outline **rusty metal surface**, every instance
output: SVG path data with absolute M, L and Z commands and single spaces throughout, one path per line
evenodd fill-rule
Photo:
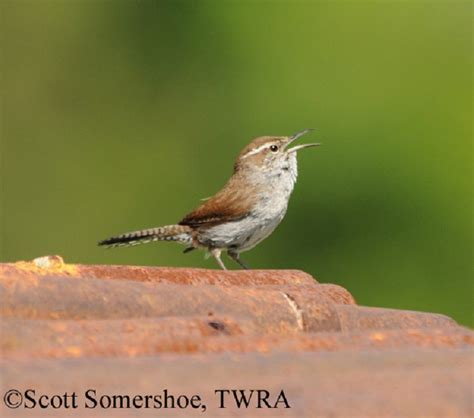
M 369 329 L 398 329 L 428 327 L 436 328 L 445 327 L 453 327 L 457 326 L 456 322 L 451 318 L 441 314 L 382 308 L 364 307 L 359 306 L 355 309 L 339 305 L 336 307 L 341 326 L 341 331 L 351 331 Z
M 121 279 L 169 284 L 195 285 L 210 284 L 248 286 L 265 285 L 311 285 L 317 282 L 312 276 L 302 271 L 294 270 L 248 270 L 228 271 L 192 268 L 149 267 L 117 265 L 88 265 L 66 264 L 58 255 L 39 258 L 29 262 L 5 263 L 0 265 L 0 278 L 14 277 L 19 278 L 35 278 L 43 276 L 56 277 L 61 277 L 109 279 Z
M 148 318 L 121 320 L 30 320 L 4 319 L 0 321 L 0 334 L 2 338 L 0 348 L 3 358 L 72 358 L 94 356 L 125 356 L 150 355 L 162 353 L 205 353 L 238 352 L 310 351 L 375 350 L 398 348 L 466 348 L 474 345 L 474 335 L 470 330 L 460 327 L 453 327 L 447 330 L 434 328 L 370 331 L 300 333 L 289 339 L 287 335 L 277 334 L 258 335 L 251 321 L 238 322 L 224 318 L 188 318 Z
M 256 287 L 218 286 L 211 285 L 187 286 L 167 284 L 136 282 L 127 280 L 111 281 L 83 278 L 82 280 L 43 276 L 38 278 L 24 278 L 20 280 L 10 277 L 0 279 L 1 316 L 34 319 L 118 319 L 143 317 L 184 316 L 207 316 L 218 315 L 252 320 L 262 332 L 291 332 L 303 329 L 299 319 L 299 308 L 292 303 L 292 299 L 297 298 L 300 293 L 306 298 L 311 299 L 313 305 L 325 304 L 329 306 L 333 303 L 326 290 L 320 291 L 320 285 L 304 286 L 299 289 L 292 287 L 286 290 L 281 286 L 277 289 Z
M 2 316 L 35 319 L 109 319 L 174 316 L 209 316 L 216 315 L 254 320 L 261 332 L 323 331 L 361 329 L 408 328 L 454 326 L 454 321 L 441 315 L 376 308 L 366 308 L 333 302 L 354 303 L 336 286 L 319 285 L 307 286 L 246 287 L 205 285 L 195 286 L 141 282 L 135 282 L 130 280 L 110 281 L 97 279 L 41 276 L 37 277 L 24 277 L 19 280 L 14 277 L 0 277 L 0 312 Z
M 366 330 L 389 329 L 408 329 L 429 327 L 436 328 L 447 328 L 457 326 L 456 322 L 447 316 L 439 314 L 391 309 L 367 307 L 337 304 L 320 304 L 308 302 L 300 305 L 305 307 L 302 311 L 304 324 L 304 329 L 311 332 L 326 331 L 345 331 Z M 299 294 L 295 294 L 295 299 L 300 303 Z
M 173 394 L 200 394 L 207 407 L 207 411 L 141 409 L 137 410 L 103 409 L 76 409 L 73 416 L 245 416 L 249 417 L 268 416 L 299 417 L 307 416 L 341 418 L 354 417 L 431 417 L 456 418 L 472 416 L 472 351 L 463 349 L 439 349 L 435 350 L 404 350 L 300 353 L 246 354 L 216 354 L 193 356 L 160 356 L 106 359 L 89 359 L 22 361 L 9 361 L 0 365 L 2 373 L 2 392 L 7 388 L 13 387 L 23 390 L 29 387 L 36 387 L 39 393 L 60 393 L 76 391 L 83 402 L 85 390 L 93 388 L 99 396 L 105 394 L 160 394 L 165 388 Z M 283 389 L 292 409 L 256 409 L 254 404 L 248 409 L 237 409 L 229 402 L 226 409 L 220 409 L 214 390 L 231 388 L 250 389 L 267 389 L 274 397 Z M 5 408 L 1 411 L 2 416 L 26 417 L 34 415 L 25 409 L 9 410 Z M 34 416 L 65 416 L 55 411 L 35 409 Z
M 458 325 L 450 318 L 439 314 L 357 306 L 351 294 L 339 286 L 319 283 L 308 274 L 298 271 L 229 271 L 156 267 L 66 265 L 58 255 L 25 262 L 0 264 L 0 367 L 2 390 L 33 387 L 39 391 L 53 393 L 68 390 L 82 391 L 92 387 L 104 393 L 154 394 L 165 387 L 179 394 L 195 392 L 208 399 L 209 411 L 139 409 L 135 410 L 75 410 L 74 416 L 231 416 L 406 417 L 411 416 L 450 417 L 473 416 L 472 376 L 474 332 Z M 285 390 L 293 406 L 290 410 L 218 409 L 213 390 L 227 388 Z M 0 416 L 65 416 L 48 410 L 3 410 Z

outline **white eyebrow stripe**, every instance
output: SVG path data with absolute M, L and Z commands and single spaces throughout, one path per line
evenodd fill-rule
M 262 150 L 269 147 L 269 146 L 273 144 L 271 144 L 265 143 L 267 144 L 262 145 L 259 147 L 248 152 L 241 157 L 241 159 L 243 159 L 251 155 L 253 155 L 260 152 Z

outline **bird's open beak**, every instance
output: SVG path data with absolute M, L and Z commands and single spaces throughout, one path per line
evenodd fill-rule
M 287 150 L 288 154 L 289 153 L 295 152 L 304 148 L 312 147 L 321 145 L 318 143 L 310 143 L 308 144 L 304 144 L 298 145 Z M 313 129 L 306 129 L 293 135 L 288 138 L 287 146 L 302 136 L 311 131 L 313 131 Z

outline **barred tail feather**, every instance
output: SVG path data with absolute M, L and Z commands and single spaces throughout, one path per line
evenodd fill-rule
M 173 241 L 188 244 L 192 243 L 191 228 L 185 225 L 169 225 L 160 227 L 136 231 L 109 238 L 99 242 L 98 245 L 112 247 L 132 246 L 155 241 Z

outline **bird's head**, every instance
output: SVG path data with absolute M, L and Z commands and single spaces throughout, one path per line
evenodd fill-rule
M 251 169 L 265 172 L 269 172 L 285 170 L 289 171 L 296 170 L 296 155 L 299 150 L 310 147 L 319 146 L 320 144 L 316 143 L 302 144 L 290 147 L 292 143 L 305 134 L 313 130 L 311 129 L 307 129 L 290 136 L 264 136 L 256 138 L 242 150 L 237 159 L 235 165 L 235 171 L 246 169 Z

